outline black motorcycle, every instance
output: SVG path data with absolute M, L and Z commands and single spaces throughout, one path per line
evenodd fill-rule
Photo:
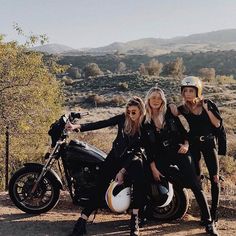
M 34 214 L 42 214 L 54 208 L 59 200 L 60 190 L 65 189 L 62 182 L 65 182 L 66 188 L 69 192 L 73 203 L 81 206 L 85 206 L 89 199 L 89 194 L 94 187 L 96 178 L 106 157 L 105 153 L 83 141 L 75 140 L 68 141 L 68 133 L 65 129 L 65 126 L 68 121 L 72 122 L 76 119 L 80 119 L 85 114 L 72 112 L 69 116 L 64 115 L 58 120 L 51 125 L 49 132 L 52 142 L 52 151 L 46 154 L 46 164 L 32 163 L 25 163 L 23 167 L 14 173 L 9 182 L 9 194 L 12 201 L 18 208 L 27 213 Z M 149 217 L 160 220 L 171 220 L 183 217 L 187 210 L 189 202 L 187 192 L 180 180 L 178 169 L 173 166 L 170 171 L 171 175 L 167 177 L 169 182 L 173 185 L 173 197 L 170 203 L 164 207 L 159 207 L 162 196 L 158 190 L 157 184 L 153 183 L 150 191 L 147 195 L 147 204 L 145 210 Z M 58 174 L 54 171 L 56 162 L 58 163 L 58 168 L 65 181 L 62 181 Z M 104 200 L 104 208 L 106 204 Z

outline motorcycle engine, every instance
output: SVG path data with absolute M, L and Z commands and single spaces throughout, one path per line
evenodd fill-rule
M 97 178 L 98 173 L 100 169 L 100 168 L 98 165 L 92 166 L 85 165 L 87 166 L 81 166 L 76 169 L 72 169 L 70 172 L 71 176 L 73 180 L 74 191 L 76 200 L 80 202 L 83 201 L 87 201 L 92 193 L 92 190 L 95 186 L 95 182 Z

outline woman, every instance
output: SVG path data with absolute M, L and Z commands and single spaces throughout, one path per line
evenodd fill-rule
M 181 174 L 186 181 L 186 185 L 190 187 L 194 194 L 201 210 L 201 213 L 206 225 L 206 232 L 212 235 L 218 235 L 217 231 L 212 223 L 209 208 L 205 197 L 191 163 L 191 158 L 188 151 L 189 146 L 187 138 L 187 134 L 179 119 L 168 110 L 166 106 L 166 99 L 163 91 L 157 87 L 152 87 L 147 94 L 145 102 L 146 110 L 146 116 L 142 130 L 142 139 L 144 142 L 145 151 L 147 155 L 151 170 L 154 180 L 159 181 L 164 176 L 168 176 L 168 173 L 170 165 L 177 165 Z
M 218 140 L 218 153 L 222 155 L 226 155 L 226 137 L 220 114 L 218 109 L 212 101 L 204 99 L 202 95 L 202 88 L 203 88 L 201 80 L 197 77 L 192 76 L 188 76 L 182 80 L 181 85 L 181 92 L 183 99 L 183 105 L 178 107 L 178 114 L 182 114 L 186 119 L 188 121 L 190 130 L 189 131 L 190 151 L 193 159 L 197 175 L 200 182 L 201 170 L 200 165 L 201 153 L 203 156 L 209 173 L 211 184 L 211 193 L 212 197 L 211 212 L 211 216 L 215 223 L 218 221 L 218 215 L 217 211 L 219 203 L 219 195 L 220 191 L 219 178 L 219 163 L 215 143 L 215 138 L 219 139 Z
M 125 175 L 129 176 L 133 183 L 133 208 L 130 223 L 130 235 L 139 235 L 138 214 L 140 208 L 143 207 L 145 183 L 144 182 L 143 166 L 142 161 L 142 155 L 140 149 L 140 126 L 143 120 L 145 113 L 145 107 L 141 98 L 135 96 L 128 101 L 124 113 L 113 117 L 107 120 L 104 120 L 92 123 L 82 124 L 68 124 L 66 129 L 73 130 L 78 129 L 82 132 L 92 130 L 94 130 L 117 125 L 118 129 L 117 136 L 113 142 L 113 146 L 104 163 L 103 168 L 100 172 L 101 174 L 98 178 L 96 185 L 96 188 L 93 193 L 87 207 L 83 210 L 80 217 L 75 225 L 71 236 L 76 236 L 86 234 L 86 222 L 91 213 L 98 208 L 105 195 L 106 190 L 110 182 L 113 178 L 121 184 L 124 180 Z

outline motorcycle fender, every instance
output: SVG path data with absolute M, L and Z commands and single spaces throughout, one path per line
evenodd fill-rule
M 63 190 L 63 185 L 61 180 L 57 173 L 52 169 L 48 170 L 48 172 L 49 173 L 53 176 L 55 180 L 58 184 L 61 190 L 62 188 Z M 37 163 L 24 163 L 24 166 L 27 166 L 25 167 L 29 166 L 34 167 L 39 170 L 41 170 L 42 169 L 44 165 Z

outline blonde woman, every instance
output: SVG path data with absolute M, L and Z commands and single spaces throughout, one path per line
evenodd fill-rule
M 139 235 L 138 215 L 139 209 L 143 207 L 145 185 L 144 180 L 145 180 L 143 170 L 142 155 L 140 149 L 140 129 L 145 113 L 145 107 L 141 98 L 135 96 L 128 101 L 124 113 L 113 117 L 109 119 L 91 123 L 74 125 L 72 124 L 67 125 L 67 129 L 72 130 L 78 129 L 82 132 L 86 131 L 99 129 L 111 126 L 118 126 L 117 136 L 113 142 L 113 146 L 112 149 L 108 155 L 102 168 L 101 174 L 98 178 L 95 189 L 88 205 L 82 212 L 80 217 L 75 225 L 71 236 L 85 235 L 86 231 L 86 222 L 91 213 L 98 208 L 101 202 L 104 198 L 105 192 L 110 182 L 113 178 L 120 183 L 122 183 L 126 174 L 132 179 L 133 185 L 133 207 L 130 224 L 130 235 L 134 236 Z
M 217 231 L 212 223 L 209 208 L 206 199 L 199 183 L 193 167 L 191 163 L 191 157 L 188 151 L 189 147 L 187 133 L 177 116 L 175 116 L 167 109 L 166 100 L 164 93 L 159 87 L 153 87 L 148 92 L 145 100 L 146 112 L 146 116 L 142 130 L 142 138 L 150 167 L 151 169 L 153 180 L 160 181 L 161 176 L 168 176 L 168 173 L 170 165 L 174 165 L 178 166 L 181 175 L 186 185 L 192 190 L 199 205 L 203 219 L 206 225 L 206 232 L 212 235 L 218 235 Z

